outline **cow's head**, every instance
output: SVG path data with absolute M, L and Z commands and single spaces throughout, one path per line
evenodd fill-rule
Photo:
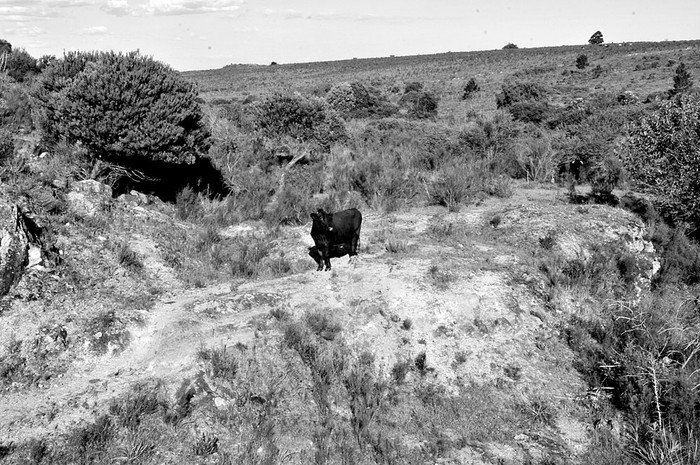
M 318 209 L 318 211 L 310 214 L 313 221 L 318 225 L 322 227 L 329 232 L 332 232 L 334 229 L 332 223 L 333 217 L 332 213 L 325 212 L 323 209 Z

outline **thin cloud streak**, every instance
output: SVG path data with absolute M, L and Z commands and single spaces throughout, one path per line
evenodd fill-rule
M 81 33 L 85 35 L 93 35 L 91 36 L 100 35 L 105 35 L 109 33 L 109 31 L 107 27 L 103 26 L 92 26 L 94 27 L 89 27 L 82 30 Z
M 135 5 L 131 4 L 126 0 L 109 0 L 107 4 L 100 8 L 107 13 L 116 16 L 180 16 L 213 13 L 231 13 L 237 11 L 244 2 L 243 0 L 149 0 L 148 3 L 141 5 Z

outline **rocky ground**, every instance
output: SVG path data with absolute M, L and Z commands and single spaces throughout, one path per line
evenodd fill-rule
M 284 228 L 274 247 L 295 260 L 290 273 L 280 277 L 245 280 L 228 279 L 198 288 L 184 286 L 155 240 L 136 228 L 124 239 L 140 257 L 145 267 L 135 276 L 115 265 L 108 279 L 123 297 L 134 282 L 141 282 L 143 294 L 152 293 L 152 304 L 124 306 L 124 343 L 108 346 L 102 354 L 90 349 L 90 334 L 77 341 L 78 313 L 95 310 L 86 308 L 72 309 L 64 297 L 52 292 L 53 303 L 39 298 L 31 303 L 17 293 L 0 315 L 1 341 L 0 357 L 8 358 L 11 340 L 51 339 L 62 368 L 57 375 L 28 384 L 8 384 L 0 394 L 0 442 L 20 444 L 30 439 L 55 436 L 91 420 L 105 409 L 108 401 L 128 392 L 136 382 L 157 379 L 175 391 L 183 379 L 195 377 L 203 369 L 197 354 L 202 347 L 248 345 L 269 336 L 272 310 L 300 317 L 312 309 L 332 315 L 342 325 L 344 338 L 353 348 L 370 350 L 387 373 L 397 361 L 412 359 L 423 352 L 431 380 L 452 392 L 486 385 L 508 400 L 504 405 L 539 405 L 544 401 L 554 413 L 554 423 L 522 429 L 507 440 L 463 448 L 453 463 L 515 463 L 524 456 L 543 457 L 546 440 L 560 444 L 573 459 L 589 445 L 592 425 L 590 393 L 573 366 L 573 355 L 560 337 L 561 324 L 572 314 L 590 311 L 585 300 L 566 287 L 553 293 L 540 267 L 544 256 L 565 260 L 586 259 L 599 244 L 614 244 L 649 260 L 649 273 L 653 268 L 653 249 L 643 239 L 644 227 L 636 217 L 620 209 L 599 205 L 571 205 L 560 188 L 520 186 L 509 199 L 488 198 L 453 214 L 440 207 L 422 207 L 394 213 L 364 212 L 360 260 L 352 266 L 346 258 L 334 259 L 332 272 L 316 272 L 305 252 L 310 243 L 309 225 Z M 222 237 L 237 237 L 259 231 L 261 226 L 253 223 L 221 230 Z M 68 350 L 62 351 L 59 338 L 48 335 L 57 324 L 68 328 Z M 131 223 L 141 210 L 148 222 L 161 213 L 148 214 L 148 206 L 131 207 Z M 52 273 L 31 271 L 24 278 L 52 280 Z M 92 303 L 96 305 L 105 288 L 103 282 Z M 61 312 L 75 312 L 75 318 L 65 321 Z M 65 246 L 65 254 L 78 251 L 76 244 Z M 82 293 L 79 304 L 84 306 L 91 300 Z M 636 285 L 645 286 L 643 275 Z

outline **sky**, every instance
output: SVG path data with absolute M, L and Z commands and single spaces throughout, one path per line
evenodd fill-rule
M 700 0 L 298 0 L 0 0 L 0 38 L 38 58 L 44 55 L 60 56 L 69 51 L 111 50 L 124 52 L 138 50 L 181 71 L 220 68 L 229 64 L 251 63 L 256 64 L 291 63 L 466 51 L 499 49 L 508 43 L 516 43 L 520 48 L 564 45 L 585 44 L 593 33 L 600 29 L 606 42 L 626 42 L 700 39 Z

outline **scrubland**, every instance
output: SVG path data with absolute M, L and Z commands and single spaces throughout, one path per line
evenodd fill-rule
M 694 166 L 700 145 L 700 103 L 691 81 L 700 68 L 698 41 L 553 47 L 262 66 L 232 65 L 216 70 L 179 73 L 138 54 L 70 54 L 58 60 L 45 56 L 33 67 L 16 51 L 11 71 L 0 76 L 0 187 L 3 203 L 17 205 L 42 230 L 33 243 L 42 250 L 40 264 L 27 267 L 0 304 L 0 463 L 235 463 L 692 464 L 700 462 L 698 280 L 700 275 Z M 333 272 L 317 272 L 308 254 L 311 211 L 358 207 L 364 215 L 359 264 L 335 258 Z M 86 180 L 111 187 L 111 192 L 75 193 Z M 109 93 L 130 83 L 129 92 Z

